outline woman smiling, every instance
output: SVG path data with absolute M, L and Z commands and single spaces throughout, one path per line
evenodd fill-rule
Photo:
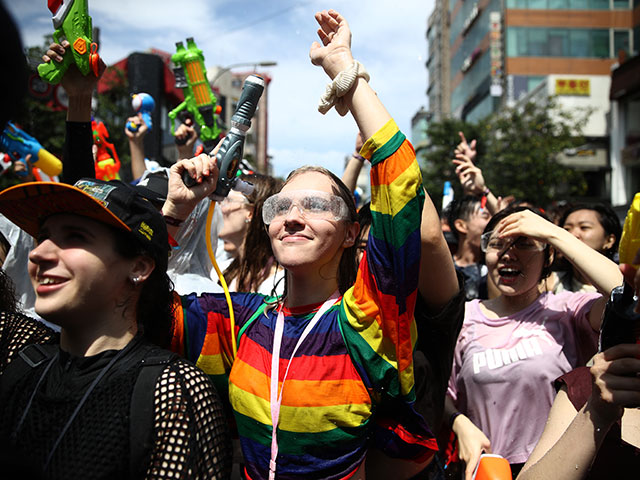
M 460 457 L 467 463 L 466 474 L 469 479 L 483 449 L 507 457 L 515 474 L 527 459 L 541 434 L 554 397 L 553 380 L 579 365 L 585 353 L 580 351 L 580 331 L 590 331 L 592 341 L 597 340 L 601 317 L 609 292 L 623 281 L 615 263 L 597 252 L 562 228 L 555 225 L 533 210 L 521 207 L 501 211 L 490 220 L 482 237 L 482 248 L 491 279 L 501 294 L 492 300 L 467 302 L 465 319 L 457 344 L 449 390 L 449 411 L 454 432 L 458 435 Z M 541 293 L 541 282 L 550 272 L 554 251 L 562 252 L 573 266 L 594 284 L 600 293 Z M 595 347 L 588 355 L 595 353 Z

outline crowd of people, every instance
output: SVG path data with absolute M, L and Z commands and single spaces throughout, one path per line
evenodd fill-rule
M 352 115 L 358 130 L 354 151 L 341 178 L 321 166 L 300 166 L 282 180 L 251 172 L 240 177 L 254 186 L 252 193 L 233 191 L 210 214 L 208 197 L 216 190 L 219 172 L 214 153 L 195 155 L 198 131 L 187 121 L 176 130 L 178 158 L 170 167 L 148 169 L 142 140 L 149 129 L 140 114 L 127 119 L 133 183 L 97 180 L 92 151 L 91 95 L 105 66 L 98 65 L 98 76 L 84 76 L 71 67 L 61 80 L 69 96 L 61 182 L 24 182 L 0 192 L 0 248 L 4 258 L 0 278 L 0 464 L 5 478 L 366 479 L 472 479 L 484 453 L 506 458 L 513 479 L 576 479 L 619 478 L 639 468 L 640 345 L 603 339 L 602 327 L 640 321 L 635 294 L 640 293 L 640 273 L 616 262 L 623 228 L 609 205 L 572 203 L 552 219 L 537 205 L 494 194 L 485 182 L 472 141 L 462 135 L 451 161 L 465 194 L 440 213 L 423 187 L 415 152 L 369 83 L 370 76 L 352 54 L 350 25 L 336 10 L 317 12 L 318 40 L 310 46 L 310 60 L 330 78 L 320 109 Z M 3 36 L 17 75 L 4 80 L 2 126 L 19 111 L 26 76 L 17 32 L 0 3 Z M 364 165 L 369 167 L 371 198 L 356 202 L 356 181 Z M 71 47 L 66 40 L 51 45 L 42 61 L 61 63 Z M 210 267 L 207 243 L 217 243 L 222 279 Z

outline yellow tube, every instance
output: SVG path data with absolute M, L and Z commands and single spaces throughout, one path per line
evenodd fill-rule
M 38 153 L 38 160 L 33 164 L 38 168 L 50 177 L 59 175 L 62 171 L 62 162 L 56 157 L 45 149 L 40 149 Z
M 235 359 L 237 352 L 237 343 L 235 329 L 235 320 L 232 302 L 231 301 L 229 290 L 223 275 L 216 261 L 211 242 L 211 226 L 216 202 L 211 201 L 208 210 L 206 222 L 206 244 L 209 257 L 218 276 L 223 289 L 229 310 L 233 358 Z

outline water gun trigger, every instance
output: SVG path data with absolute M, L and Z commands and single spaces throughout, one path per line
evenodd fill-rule
M 92 42 L 90 46 L 90 51 L 89 60 L 92 72 L 97 78 L 99 74 L 99 62 L 100 58 L 98 52 L 98 46 L 96 42 Z

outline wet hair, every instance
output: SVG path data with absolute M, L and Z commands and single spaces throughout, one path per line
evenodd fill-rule
M 294 178 L 299 175 L 310 172 L 316 172 L 324 175 L 331 179 L 334 184 L 334 193 L 345 201 L 348 211 L 348 217 L 347 222 L 354 223 L 358 221 L 358 216 L 353 195 L 350 189 L 346 186 L 342 180 L 326 168 L 318 166 L 303 166 L 291 172 L 287 177 L 284 183 L 285 186 Z M 338 288 L 341 294 L 344 294 L 355 282 L 358 267 L 357 262 L 357 251 L 358 243 L 356 240 L 353 245 L 344 250 L 341 257 L 338 269 Z M 286 296 L 287 288 L 286 279 L 284 290 Z
M 274 257 L 269 236 L 262 219 L 262 209 L 265 200 L 279 191 L 283 183 L 270 176 L 258 174 L 243 175 L 239 178 L 254 185 L 254 191 L 249 195 L 245 195 L 253 209 L 253 214 L 248 226 L 246 234 L 240 252 L 224 272 L 224 278 L 229 284 L 235 277 L 236 281 L 236 290 L 240 292 L 257 292 L 259 287 L 268 277 L 274 261 Z
M 152 272 L 142 285 L 136 311 L 136 320 L 145 337 L 155 344 L 165 348 L 169 346 L 171 335 L 171 326 L 174 313 L 173 292 L 173 284 L 167 273 L 168 259 L 167 255 L 161 255 L 153 251 L 138 241 L 129 233 L 113 228 L 115 242 L 114 247 L 115 251 L 122 256 L 129 259 L 142 255 L 152 258 L 155 262 L 155 266 Z
M 505 218 L 514 213 L 525 211 L 530 211 L 540 216 L 546 220 L 550 221 L 546 214 L 544 214 L 541 210 L 525 206 L 517 206 L 515 207 L 508 207 L 500 211 L 494 215 L 492 217 L 487 224 L 483 232 L 483 234 L 493 231 L 498 223 Z M 542 281 L 550 275 L 552 271 L 553 253 L 551 245 L 547 243 L 544 250 L 544 258 L 545 258 L 539 281 Z M 482 263 L 485 263 L 485 253 L 482 251 Z
M 460 219 L 468 221 L 476 210 L 481 201 L 480 197 L 472 195 L 465 195 L 459 200 L 452 201 L 447 207 L 446 211 L 447 221 L 457 241 L 459 241 L 460 233 L 455 226 L 455 220 Z
M 610 259 L 613 259 L 617 251 L 622 233 L 622 227 L 619 218 L 613 209 L 608 205 L 600 203 L 578 203 L 570 205 L 565 211 L 560 220 L 559 225 L 563 228 L 567 219 L 570 214 L 580 210 L 591 210 L 595 212 L 599 222 L 604 230 L 606 235 L 614 235 L 615 239 L 614 243 L 611 247 L 600 252 Z

